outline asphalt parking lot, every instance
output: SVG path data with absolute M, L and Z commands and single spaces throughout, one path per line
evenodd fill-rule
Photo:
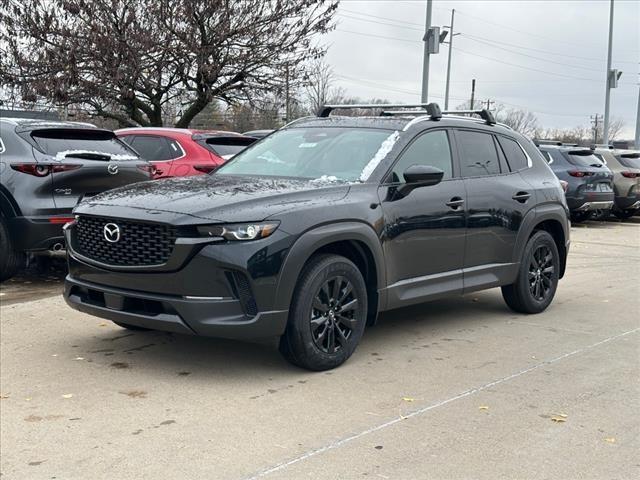
M 68 308 L 56 292 L 61 277 L 51 273 L 49 282 L 27 276 L 2 286 L 0 314 L 1 342 L 1 473 L 3 479 L 173 478 L 210 479 L 286 478 L 495 479 L 501 478 L 614 479 L 638 478 L 640 471 L 640 306 L 640 217 L 627 222 L 590 222 L 573 228 L 568 270 L 551 307 L 539 316 L 524 316 L 508 311 L 498 289 L 388 313 L 368 332 L 349 363 L 331 372 L 311 373 L 288 365 L 269 344 L 249 344 L 152 332 L 130 332 Z

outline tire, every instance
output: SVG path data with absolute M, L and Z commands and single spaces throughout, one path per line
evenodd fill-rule
M 529 239 L 524 250 L 517 278 L 513 284 L 502 287 L 503 298 L 508 306 L 513 310 L 520 313 L 534 314 L 544 311 L 552 301 L 558 286 L 560 266 L 560 261 L 557 247 L 552 236 L 547 231 L 537 231 Z
M 592 212 L 572 212 L 571 215 L 571 222 L 574 223 L 580 223 L 587 220 L 592 217 Z
M 614 211 L 613 209 L 613 214 L 619 219 L 628 219 L 635 215 L 639 210 L 629 210 L 631 209 L 621 210 L 615 209 Z
M 113 321 L 113 323 L 123 328 L 134 331 L 150 331 L 151 329 L 146 328 L 138 326 L 127 324 L 115 321 Z
M 0 282 L 7 280 L 14 276 L 20 268 L 24 266 L 25 260 L 25 256 L 23 252 L 18 252 L 14 250 L 9 235 L 9 231 L 4 216 L 0 217 Z
M 318 371 L 332 369 L 344 363 L 354 352 L 363 334 L 367 317 L 367 290 L 362 274 L 353 262 L 341 256 L 329 254 L 322 254 L 311 258 L 301 272 L 292 300 L 287 327 L 280 341 L 280 351 L 290 363 L 309 370 Z

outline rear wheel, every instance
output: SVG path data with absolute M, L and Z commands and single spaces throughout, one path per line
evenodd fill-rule
M 558 250 L 553 238 L 547 231 L 537 231 L 531 237 L 525 247 L 517 279 L 513 284 L 502 287 L 503 298 L 509 307 L 516 312 L 525 313 L 539 313 L 545 310 L 551 302 L 555 294 L 559 278 L 560 264 Z
M 571 215 L 571 221 L 574 223 L 580 223 L 587 220 L 588 219 L 592 216 L 592 212 L 572 212 Z
M 20 268 L 24 265 L 25 259 L 24 253 L 15 251 L 12 244 L 5 218 L 3 215 L 0 219 L 0 281 L 4 281 L 9 279 L 14 276 Z
M 358 268 L 349 259 L 336 255 L 319 255 L 312 258 L 302 271 L 292 302 L 288 324 L 285 332 L 280 341 L 280 351 L 288 361 L 296 365 L 310 370 L 319 371 L 335 368 L 345 362 L 355 350 L 364 331 L 367 315 L 367 294 L 365 282 Z
M 113 323 L 123 328 L 134 331 L 149 331 L 150 329 L 134 325 L 127 324 L 115 321 L 113 321 Z
M 623 210 L 616 210 L 618 209 L 614 210 L 613 209 L 613 213 L 617 218 L 622 219 L 626 219 L 630 218 L 636 214 L 639 210 L 633 210 L 629 209 Z

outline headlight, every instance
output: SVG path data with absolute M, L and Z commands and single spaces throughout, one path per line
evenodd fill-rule
M 280 223 L 271 222 L 266 223 L 233 224 L 229 225 L 210 225 L 198 226 L 197 228 L 200 235 L 214 237 L 221 237 L 231 241 L 244 241 L 265 238 L 271 235 L 277 228 Z

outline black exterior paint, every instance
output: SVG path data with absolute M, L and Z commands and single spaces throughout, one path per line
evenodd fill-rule
M 141 268 L 100 266 L 74 252 L 74 227 L 65 232 L 70 248 L 65 297 L 71 306 L 96 315 L 142 326 L 217 336 L 242 338 L 282 334 L 286 325 L 289 306 L 302 267 L 313 254 L 324 249 L 339 248 L 362 260 L 361 269 L 368 283 L 375 310 L 381 311 L 453 294 L 513 283 L 526 241 L 536 227 L 554 230 L 564 266 L 569 243 L 568 211 L 561 186 L 535 146 L 524 137 L 501 126 L 468 119 L 444 118 L 438 122 L 427 119 L 391 118 L 333 117 L 303 119 L 286 128 L 311 128 L 321 126 L 382 128 L 401 132 L 397 141 L 366 182 L 342 183 L 216 175 L 167 180 L 133 185 L 108 192 L 76 207 L 75 214 L 96 216 L 171 224 L 186 232 L 166 265 Z M 400 185 L 386 183 L 387 173 L 415 137 L 430 129 L 447 129 L 451 139 L 454 178 L 404 194 Z M 504 135 L 517 141 L 531 158 L 531 166 L 520 171 L 506 171 L 494 177 L 459 178 L 461 158 L 454 139 L 458 128 Z M 280 226 L 269 238 L 244 242 L 232 242 L 188 237 L 196 224 L 257 222 L 276 219 Z M 247 277 L 259 314 L 248 314 L 230 277 L 239 273 Z M 138 300 L 130 300 L 133 310 L 126 307 L 128 297 L 152 299 L 150 311 L 135 310 Z M 512 198 L 525 192 L 529 198 Z M 104 303 L 110 298 L 113 303 L 111 309 Z

